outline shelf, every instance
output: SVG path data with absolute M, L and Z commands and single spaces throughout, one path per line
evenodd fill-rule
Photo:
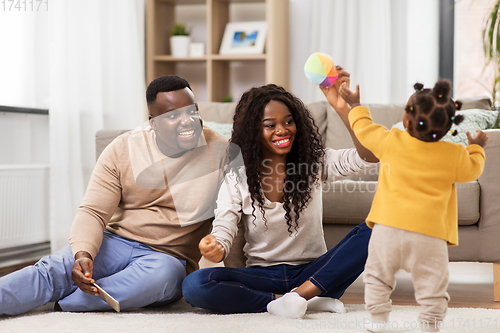
M 209 57 L 213 60 L 237 61 L 240 60 L 244 61 L 245 60 L 266 60 L 268 55 L 264 54 L 252 55 L 222 55 L 216 54 L 218 55 L 212 55 Z
M 157 2 L 162 3 L 170 4 L 175 5 L 190 5 L 205 4 L 206 2 L 206 0 L 156 0 Z
M 267 54 L 249 55 L 220 55 L 208 55 L 201 57 L 175 57 L 168 55 L 160 55 L 154 56 L 154 61 L 175 62 L 184 62 L 205 61 L 209 60 L 220 61 L 235 61 L 258 60 L 267 60 Z
M 264 3 L 267 1 L 265 0 L 213 0 L 211 1 L 218 2 L 236 3 Z
M 171 55 L 158 55 L 153 57 L 155 61 L 174 62 L 190 62 L 201 61 L 205 61 L 208 59 L 207 56 L 199 57 L 182 57 L 182 58 L 170 56 Z
M 147 83 L 160 76 L 170 74 L 182 76 L 195 88 L 200 101 L 221 101 L 227 94 L 232 94 L 235 100 L 239 99 L 240 92 L 250 86 L 274 83 L 288 88 L 288 48 L 289 5 L 288 0 L 147 0 L 146 17 L 146 77 Z M 266 20 L 268 29 L 264 54 L 250 55 L 218 55 L 227 22 L 244 21 L 249 20 Z M 177 21 L 175 16 L 184 17 L 179 20 L 195 26 L 197 30 L 193 42 L 200 42 L 200 35 L 205 45 L 205 57 L 171 57 L 168 42 L 170 29 Z M 241 6 L 237 4 L 257 4 L 254 6 Z M 251 8 L 252 15 L 246 9 Z M 207 6 L 201 9 L 199 5 Z M 199 34 L 204 29 L 205 33 Z
M 204 4 L 208 1 L 205 0 L 157 0 L 157 2 L 179 5 L 187 5 Z M 267 1 L 265 0 L 211 0 L 214 2 L 238 3 L 264 3 Z

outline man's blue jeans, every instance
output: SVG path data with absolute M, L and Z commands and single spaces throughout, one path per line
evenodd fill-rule
M 321 290 L 320 296 L 325 297 L 340 298 L 344 292 L 356 279 L 363 272 L 368 253 L 368 246 L 371 230 L 366 224 L 362 223 L 350 231 L 339 243 L 317 259 L 307 264 L 297 265 L 279 265 L 267 267 L 229 268 L 220 267 L 203 269 L 193 272 L 185 278 L 182 286 L 184 299 L 193 306 L 208 309 L 222 313 L 249 313 L 266 311 L 267 304 L 276 298 L 276 294 L 283 294 L 299 286 L 306 281 L 310 281 Z
M 121 309 L 142 307 L 153 303 L 162 305 L 181 299 L 181 284 L 186 274 L 184 261 L 154 250 L 141 243 L 118 236 L 105 230 L 102 244 L 99 252 L 94 261 L 93 278 L 99 286 L 120 302 Z M 0 278 L 0 314 L 7 314 L 11 315 L 20 314 L 47 303 L 58 301 L 63 311 L 98 311 L 112 309 L 103 300 L 96 296 L 84 293 L 74 283 L 71 278 L 74 260 L 70 247 L 68 246 L 53 254 L 43 258 L 34 265 L 22 269 Z

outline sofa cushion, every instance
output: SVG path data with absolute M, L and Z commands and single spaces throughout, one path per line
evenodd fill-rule
M 457 100 L 460 100 L 463 104 L 461 109 L 463 110 L 470 109 L 478 109 L 491 110 L 492 106 L 492 102 L 490 98 L 485 96 L 481 97 L 475 97 L 461 98 L 457 98 Z
M 97 160 L 104 149 L 118 136 L 124 133 L 130 131 L 128 130 L 110 130 L 104 129 L 106 130 L 99 130 L 96 134 L 96 160 Z
M 323 183 L 323 224 L 357 224 L 364 222 L 370 210 L 372 201 L 377 188 L 377 181 L 362 181 L 342 180 L 329 183 Z
M 323 223 L 328 224 L 358 224 L 365 221 L 370 209 L 373 198 L 377 188 L 377 181 L 362 181 L 343 180 L 323 184 Z M 480 217 L 479 206 L 479 200 L 480 188 L 477 181 L 466 183 L 457 183 L 458 225 L 471 225 L 477 223 Z
M 473 181 L 466 183 L 457 183 L 457 190 L 458 212 L 458 220 L 459 225 L 472 225 L 478 222 L 480 215 L 480 187 L 478 181 Z
M 327 108 L 328 104 L 326 101 L 311 103 L 306 105 L 309 110 L 312 114 L 316 124 L 319 128 L 319 132 L 322 138 L 323 144 L 325 144 L 327 135 L 326 133 L 327 129 Z
M 327 112 L 327 123 L 328 123 L 326 131 L 326 147 L 337 149 L 344 148 L 355 148 L 349 133 L 337 112 L 332 107 L 328 105 Z M 396 123 L 402 120 L 404 112 L 404 104 L 368 104 L 365 106 L 369 108 L 375 123 L 381 124 L 389 128 Z
M 209 121 L 207 121 L 203 120 L 203 125 L 208 127 L 225 136 L 229 138 L 231 137 L 232 131 L 232 123 L 220 123 Z
M 201 117 L 205 121 L 220 123 L 226 123 L 232 124 L 233 122 L 234 111 L 237 103 L 208 102 L 199 102 L 198 104 Z

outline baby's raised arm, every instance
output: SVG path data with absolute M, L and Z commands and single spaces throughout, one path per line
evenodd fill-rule
M 353 108 L 360 105 L 360 98 L 359 85 L 356 86 L 356 92 L 351 91 L 346 83 L 344 83 L 340 86 L 339 91 L 339 93 L 344 100 L 349 104 L 351 108 Z
M 373 153 L 364 147 L 359 141 L 352 129 L 349 123 L 348 116 L 351 108 L 347 105 L 348 103 L 353 107 L 359 105 L 359 85 L 357 88 L 356 93 L 352 93 L 349 89 L 350 75 L 340 67 L 338 67 L 339 77 L 333 86 L 329 87 L 319 87 L 325 95 L 329 103 L 334 109 L 340 117 L 350 134 L 353 142 L 360 157 L 365 161 L 374 163 L 378 162 L 378 158 L 375 157 Z M 353 105 L 355 100 L 347 101 L 342 94 L 342 86 L 346 92 L 350 92 L 355 98 L 357 95 L 357 104 Z

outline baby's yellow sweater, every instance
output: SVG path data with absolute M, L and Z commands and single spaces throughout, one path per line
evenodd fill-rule
M 424 234 L 446 240 L 449 245 L 458 245 L 458 236 L 456 182 L 467 182 L 475 180 L 481 175 L 484 166 L 485 154 L 482 147 L 474 144 L 467 147 L 461 145 L 443 141 L 433 142 L 425 142 L 412 137 L 407 132 L 396 129 L 389 130 L 383 126 L 373 123 L 369 110 L 365 107 L 361 106 L 352 109 L 349 115 L 350 124 L 361 144 L 374 153 L 380 160 L 378 187 L 366 222 L 371 228 L 375 223 Z

